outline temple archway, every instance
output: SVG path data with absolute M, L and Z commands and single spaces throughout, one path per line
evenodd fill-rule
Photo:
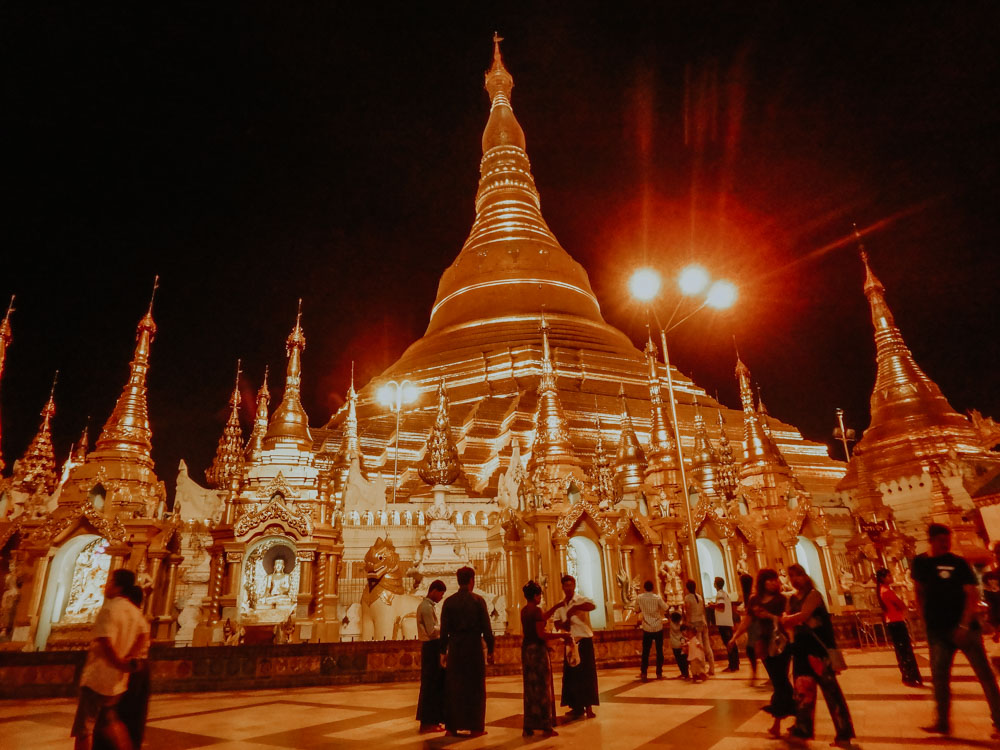
M 35 637 L 36 648 L 44 650 L 54 625 L 83 626 L 93 622 L 104 600 L 104 589 L 111 563 L 111 556 L 104 553 L 109 542 L 94 534 L 82 534 L 67 541 L 54 555 L 50 564 L 43 602 Z
M 260 539 L 250 546 L 244 559 L 239 596 L 239 616 L 241 622 L 267 624 L 283 622 L 295 611 L 300 581 L 300 567 L 296 560 L 296 548 L 291 539 L 281 536 L 268 536 Z
M 798 562 L 812 579 L 816 587 L 823 596 L 827 606 L 831 606 L 827 591 L 820 554 L 814 542 L 803 536 L 798 536 L 798 540 L 795 546 L 795 552 Z
M 711 598 L 715 590 L 713 582 L 715 577 L 720 577 L 728 581 L 724 558 L 720 546 L 714 541 L 705 537 L 697 537 L 696 542 L 699 566 L 701 574 L 701 590 L 706 599 Z
M 587 536 L 577 535 L 569 539 L 567 554 L 568 571 L 576 580 L 579 592 L 593 601 L 596 607 L 590 614 L 591 626 L 595 629 L 603 629 L 607 626 L 604 590 L 604 577 L 601 551 L 596 543 Z

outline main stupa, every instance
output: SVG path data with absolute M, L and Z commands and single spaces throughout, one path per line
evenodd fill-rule
M 392 366 L 350 398 L 323 428 L 314 431 L 319 452 L 351 460 L 342 445 L 360 445 L 362 466 L 391 482 L 397 444 L 399 452 L 399 499 L 429 490 L 416 471 L 436 415 L 435 392 L 443 378 L 447 388 L 462 462 L 471 492 L 496 495 L 498 480 L 516 444 L 522 458 L 529 462 L 535 443 L 534 415 L 543 368 L 542 321 L 546 321 L 556 383 L 575 457 L 583 467 L 591 465 L 600 426 L 605 441 L 617 442 L 623 412 L 620 390 L 640 441 L 647 445 L 651 431 L 650 362 L 626 335 L 606 322 L 585 270 L 560 244 L 542 216 L 540 197 L 530 169 L 525 136 L 511 106 L 513 80 L 504 63 L 495 37 L 492 65 L 484 77 L 491 108 L 483 135 L 479 182 L 472 229 L 456 259 L 442 275 L 426 331 Z M 761 418 L 804 489 L 819 502 L 830 496 L 845 466 L 830 459 L 825 445 L 804 440 L 796 428 L 762 414 Z M 696 406 L 708 414 L 720 409 L 727 437 L 740 446 L 743 441 L 744 409 L 732 410 L 720 404 L 676 369 L 673 374 L 683 446 L 690 457 L 695 441 Z M 376 389 L 388 380 L 411 380 L 421 391 L 421 399 L 403 414 L 398 436 L 395 417 L 375 400 Z M 661 363 L 655 372 L 665 386 L 666 372 Z

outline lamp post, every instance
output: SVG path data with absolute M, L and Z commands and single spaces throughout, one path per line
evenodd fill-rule
M 404 380 L 400 383 L 392 380 L 380 386 L 375 396 L 379 403 L 394 412 L 396 416 L 395 445 L 393 471 L 392 504 L 396 503 L 398 467 L 401 415 L 404 405 L 412 403 L 418 399 L 419 392 L 415 384 L 408 380 Z
M 648 304 L 660 333 L 661 346 L 667 378 L 668 394 L 675 438 L 686 525 L 690 543 L 691 574 L 697 589 L 704 597 L 694 524 L 686 475 L 667 340 L 667 332 L 677 327 L 706 306 L 723 309 L 732 305 L 736 298 L 736 287 L 730 281 L 711 281 L 707 271 L 700 266 L 692 265 L 684 269 L 678 277 L 678 286 L 682 294 L 665 326 L 661 324 L 656 308 L 651 304 L 660 291 L 661 281 L 658 272 L 647 268 L 637 270 L 630 279 L 629 286 L 633 297 Z M 683 296 L 703 295 L 701 303 L 679 320 L 675 319 L 683 301 Z

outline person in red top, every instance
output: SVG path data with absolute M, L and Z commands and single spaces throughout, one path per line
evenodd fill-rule
M 884 567 L 876 571 L 877 598 L 882 610 L 887 632 L 893 643 L 898 665 L 901 672 L 903 684 L 909 686 L 923 686 L 923 681 L 915 657 L 906 620 L 908 608 L 892 588 L 893 578 L 890 571 Z

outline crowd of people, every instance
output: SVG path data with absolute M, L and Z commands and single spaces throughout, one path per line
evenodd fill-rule
M 680 680 L 703 681 L 715 674 L 715 661 L 708 623 L 713 620 L 727 653 L 727 672 L 739 671 L 741 644 L 749 661 L 751 685 L 756 679 L 758 662 L 764 665 L 772 695 L 763 710 L 772 718 L 769 734 L 782 738 L 782 721 L 792 719 L 785 738 L 795 744 L 814 739 L 816 704 L 821 693 L 834 725 L 836 747 L 853 747 L 856 729 L 837 675 L 846 668 L 826 601 L 805 569 L 796 563 L 786 569 L 791 588 L 784 591 L 778 571 L 767 567 L 739 580 L 742 597 L 734 602 L 720 577 L 714 580 L 715 594 L 708 603 L 699 595 L 694 581 L 688 581 L 682 608 L 670 608 L 648 580 L 635 601 L 636 627 L 643 631 L 639 679 L 647 682 L 650 657 L 655 649 L 655 678 L 664 678 L 664 639 L 668 639 Z M 936 713 L 926 732 L 950 735 L 951 672 L 956 652 L 962 651 L 982 686 L 1000 740 L 1000 690 L 983 642 L 984 626 L 1000 644 L 1000 543 L 995 546 L 996 568 L 978 579 L 968 561 L 951 551 L 951 533 L 947 526 L 932 523 L 928 529 L 929 550 L 914 558 L 909 568 L 927 637 Z M 458 591 L 445 599 L 447 584 L 436 579 L 415 612 L 421 646 L 421 676 L 417 712 L 421 732 L 445 732 L 451 736 L 486 734 L 486 666 L 493 663 L 494 636 L 485 600 L 475 593 L 475 570 L 467 566 L 457 570 Z M 141 610 L 143 594 L 131 570 L 117 569 L 110 574 L 81 679 L 78 707 L 72 730 L 76 749 L 130 750 L 141 746 L 149 698 L 149 626 Z M 523 680 L 523 735 L 556 736 L 557 711 L 549 644 L 563 643 L 561 706 L 568 709 L 564 721 L 595 718 L 600 696 L 590 615 L 596 604 L 578 591 L 573 575 L 561 577 L 562 598 L 547 609 L 542 606 L 543 588 L 532 580 L 523 586 L 521 660 Z M 905 686 L 921 687 L 923 682 L 907 624 L 911 614 L 895 588 L 891 571 L 882 568 L 875 573 L 876 594 Z

